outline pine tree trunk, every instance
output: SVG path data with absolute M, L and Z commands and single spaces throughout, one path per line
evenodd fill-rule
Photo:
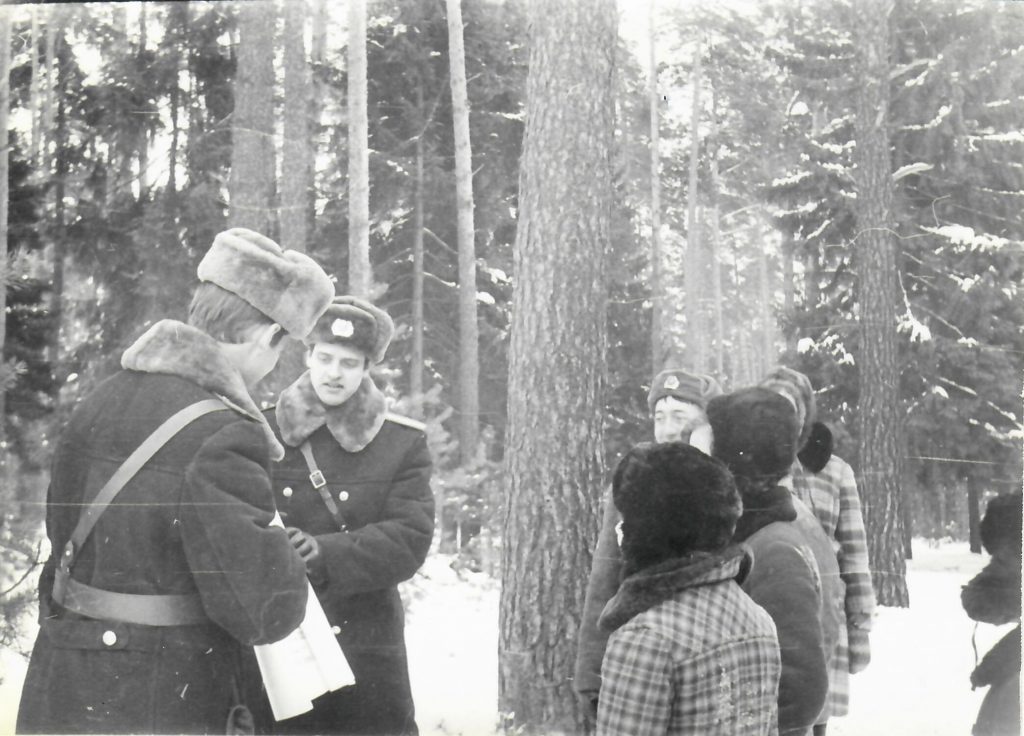
M 9 134 L 8 127 L 10 103 L 11 25 L 11 6 L 0 7 L 0 135 L 2 139 L 0 147 L 0 373 L 3 373 L 4 351 L 6 340 L 6 323 L 8 248 L 9 158 Z M 0 447 L 4 446 L 6 435 L 6 412 L 5 390 L 0 386 Z
M 981 514 L 980 507 L 980 494 L 979 485 L 969 474 L 966 479 L 969 540 L 969 548 L 972 553 L 982 554 L 982 547 L 980 531 Z
M 269 51 L 273 46 L 276 7 L 273 3 L 251 0 L 237 5 L 239 36 L 234 107 L 232 118 L 232 151 L 229 190 L 230 207 L 228 221 L 229 227 L 245 227 L 272 237 L 273 218 L 272 205 L 275 175 L 274 114 L 273 96 L 274 84 L 273 56 Z
M 410 370 L 410 392 L 416 417 L 422 418 L 424 350 L 424 239 L 424 144 L 423 137 L 425 132 L 421 131 L 416 140 L 415 154 L 416 158 L 416 174 L 414 203 L 412 325 L 412 352 Z M 417 88 L 417 106 L 422 117 L 423 107 L 422 82 Z
M 794 269 L 795 247 L 792 235 L 786 231 L 783 235 L 781 250 L 783 273 L 783 310 L 786 321 L 785 335 L 786 351 L 791 356 L 796 355 L 798 338 L 794 320 L 795 316 L 795 298 Z
M 459 391 L 460 395 L 459 428 L 460 459 L 464 465 L 470 464 L 476 456 L 479 432 L 479 339 L 478 332 L 474 211 L 469 113 L 461 7 L 461 0 L 446 0 L 449 47 L 450 81 L 455 150 L 459 280 Z
M 67 127 L 64 97 L 55 94 L 54 90 L 62 88 L 65 75 L 65 66 L 61 56 L 65 53 L 63 37 L 64 8 L 59 7 L 51 10 L 51 22 L 48 26 L 48 59 L 53 58 L 52 83 L 49 87 L 49 93 L 54 96 L 50 106 L 55 107 L 54 150 L 53 154 L 55 175 L 53 190 L 53 260 L 51 282 L 51 301 L 50 305 L 51 331 L 47 354 L 48 361 L 56 373 L 59 365 L 61 329 L 63 318 L 64 265 L 67 247 L 64 199 L 69 167 L 66 147 Z M 52 129 L 46 128 L 45 134 Z
M 36 164 L 39 160 L 41 129 L 41 107 L 39 55 L 39 26 L 37 9 L 33 6 L 30 10 L 31 18 L 31 25 L 29 46 L 30 56 L 30 107 L 31 121 L 30 156 L 29 160 Z
M 348 266 L 348 287 L 351 294 L 368 297 L 373 279 L 369 257 L 369 197 L 368 164 L 367 77 L 366 36 L 366 0 L 348 0 L 348 78 L 347 82 L 348 102 L 348 175 L 349 179 Z
M 578 624 L 597 526 L 597 509 L 604 482 L 603 412 L 606 346 L 606 255 L 610 240 L 612 123 L 614 112 L 612 89 L 618 17 L 613 0 L 580 3 L 534 0 L 527 11 L 531 32 L 524 143 L 520 166 L 520 210 L 515 247 L 505 467 L 505 504 L 499 651 L 499 708 L 509 727 L 520 733 L 579 732 L 582 716 L 571 687 Z
M 712 205 L 711 213 L 711 241 L 712 305 L 714 312 L 714 346 L 716 377 L 721 381 L 724 376 L 724 309 L 722 301 L 720 224 L 719 185 L 719 171 L 718 158 L 719 150 L 717 116 L 717 98 L 714 86 L 712 92 L 710 164 L 710 193 Z
M 758 352 L 758 375 L 762 377 L 777 360 L 774 338 L 774 328 L 771 307 L 768 261 L 764 247 L 759 247 L 758 252 L 758 296 L 760 319 L 760 332 L 761 342 Z
M 881 605 L 906 606 L 910 603 L 905 578 L 904 540 L 900 498 L 900 458 L 898 438 L 900 427 L 897 354 L 896 349 L 897 267 L 891 225 L 892 182 L 888 132 L 889 24 L 892 0 L 864 0 L 853 5 L 858 68 L 856 131 L 857 234 L 855 244 L 860 281 L 859 290 L 861 353 L 857 358 L 860 387 L 859 414 L 861 475 L 865 524 L 876 593 Z
M 699 372 L 706 371 L 704 322 L 701 311 L 701 233 L 697 215 L 698 209 L 698 171 L 700 140 L 699 127 L 701 104 L 702 64 L 702 49 L 699 37 L 696 42 L 693 71 L 691 76 L 692 98 L 690 131 L 691 145 L 689 158 L 687 234 L 684 271 L 687 335 L 686 346 L 690 367 Z
M 663 327 L 666 316 L 667 300 L 664 293 L 664 279 L 660 239 L 661 213 L 660 140 L 660 118 L 661 96 L 659 90 L 656 45 L 656 27 L 655 12 L 656 0 L 650 0 L 648 8 L 648 29 L 649 55 L 648 78 L 649 82 L 648 95 L 650 110 L 650 170 L 651 192 L 651 241 L 650 245 L 652 317 L 651 328 L 652 376 L 664 369 L 670 352 L 669 345 L 670 340 Z
M 149 110 L 142 110 L 142 125 L 139 132 L 139 138 L 137 142 L 137 149 L 139 165 L 139 198 L 142 202 L 147 199 L 150 187 L 149 152 L 152 124 L 150 120 Z M 140 3 L 139 27 L 140 39 L 137 57 L 137 65 L 140 73 L 148 63 L 145 56 L 148 35 L 146 5 Z
M 282 35 L 284 76 L 283 140 L 281 168 L 280 236 L 279 241 L 283 248 L 303 252 L 307 251 L 310 173 L 313 157 L 312 144 L 309 133 L 308 116 L 311 98 L 311 88 L 305 48 L 306 3 L 293 0 L 284 4 L 284 31 Z
M 37 163 L 37 169 L 43 172 L 51 171 L 52 161 L 50 157 L 48 137 L 52 135 L 54 130 L 54 105 L 58 71 L 55 56 L 55 51 L 57 27 L 62 9 L 58 7 L 47 7 L 44 68 L 42 73 L 45 79 L 45 86 L 43 92 L 43 104 L 41 122 L 39 156 Z

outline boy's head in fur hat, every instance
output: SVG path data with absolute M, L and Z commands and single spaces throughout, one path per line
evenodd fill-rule
M 648 404 L 653 418 L 655 439 L 659 442 L 680 441 L 688 442 L 706 452 L 710 450 L 709 432 L 702 432 L 702 428 L 706 429 L 707 422 L 705 408 L 709 399 L 722 393 L 720 386 L 711 376 L 690 373 L 680 369 L 666 369 L 654 377 L 648 396 Z
M 246 385 L 251 388 L 266 376 L 276 364 L 281 352 L 283 331 L 300 338 L 308 332 L 333 297 L 334 287 L 330 279 L 314 261 L 302 253 L 282 250 L 277 243 L 256 232 L 242 228 L 235 228 L 219 234 L 199 265 L 197 275 L 200 281 L 189 308 L 188 323 L 220 342 L 222 352 L 237 369 Z
M 805 374 L 790 368 L 782 366 L 777 366 L 762 379 L 758 385 L 776 392 L 790 401 L 793 405 L 797 414 L 797 451 L 803 448 L 809 437 L 813 425 L 816 420 L 816 403 L 813 387 Z
M 621 547 L 628 573 L 697 551 L 718 551 L 730 542 L 742 508 L 740 498 L 730 474 L 721 462 L 682 442 L 640 444 L 629 451 L 616 468 L 613 480 L 613 501 L 623 517 Z
M 714 438 L 714 456 L 724 462 L 733 474 L 742 495 L 769 490 L 788 473 L 795 457 L 795 445 L 797 416 L 791 403 L 774 391 L 760 387 L 752 387 L 714 398 L 709 402 L 707 411 Z
M 306 362 L 309 369 L 311 382 L 318 397 L 325 405 L 334 406 L 342 404 L 355 393 L 371 366 L 382 360 L 394 333 L 394 323 L 385 311 L 358 297 L 345 295 L 336 297 L 320 318 L 304 342 L 309 346 Z
M 233 228 L 217 235 L 213 244 L 198 266 L 197 275 L 200 282 L 214 285 L 234 295 L 296 338 L 305 338 L 334 296 L 334 287 L 329 277 L 311 258 L 297 251 L 285 251 L 274 241 L 256 232 L 243 228 Z M 197 308 L 194 300 L 189 319 Z

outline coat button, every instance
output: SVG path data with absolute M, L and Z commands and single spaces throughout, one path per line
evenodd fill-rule
M 111 630 L 106 630 L 102 635 L 101 639 L 103 643 L 107 646 L 114 646 L 117 642 L 117 636 L 115 632 Z
M 334 635 L 338 635 L 342 632 L 340 626 L 335 625 L 331 627 L 331 630 Z
M 293 494 L 293 489 L 290 487 L 285 487 L 282 491 L 282 495 L 286 498 L 290 498 Z
M 339 501 L 344 502 L 348 500 L 350 496 L 348 492 L 343 490 L 339 492 L 338 497 Z

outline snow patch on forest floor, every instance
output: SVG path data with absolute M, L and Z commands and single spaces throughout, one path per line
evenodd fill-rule
M 960 608 L 960 587 L 982 568 L 988 557 L 969 553 L 966 543 L 948 542 L 938 545 L 915 539 L 913 560 L 908 563 L 910 609 L 880 608 L 872 635 L 872 661 L 868 669 L 852 678 L 851 714 L 829 723 L 829 736 L 967 736 L 985 691 L 971 692 L 968 678 L 975 662 L 971 642 L 976 626 Z M 403 586 L 403 596 L 408 603 L 407 638 L 412 683 L 421 733 L 425 736 L 486 736 L 497 732 L 497 665 L 499 589 L 498 582 L 480 573 L 453 569 L 451 556 L 432 555 L 416 578 Z M 0 651 L 0 734 L 12 733 L 26 661 L 16 650 Z M 1010 627 L 977 625 L 976 638 L 979 656 L 983 655 Z M 35 630 L 26 632 L 25 648 L 29 647 Z

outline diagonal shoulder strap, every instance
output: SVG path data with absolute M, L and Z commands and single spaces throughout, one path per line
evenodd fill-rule
M 310 472 L 309 478 L 312 486 L 316 489 L 335 522 L 339 524 L 339 510 L 326 485 L 326 480 L 317 465 L 312 450 L 310 443 L 307 439 L 299 448 Z
M 80 550 L 100 517 L 120 491 L 153 455 L 188 424 L 209 413 L 229 409 L 222 401 L 215 399 L 205 399 L 192 404 L 180 410 L 166 420 L 132 452 L 101 489 L 93 500 L 84 506 L 76 526 L 64 550 L 60 565 L 66 572 L 71 569 L 76 553 Z

